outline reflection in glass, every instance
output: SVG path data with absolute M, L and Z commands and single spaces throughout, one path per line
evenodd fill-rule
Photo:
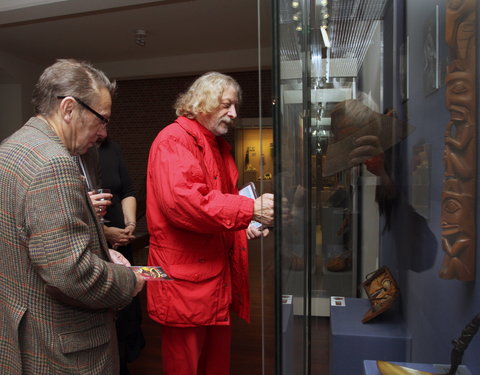
M 384 151 L 379 147 L 355 162 L 350 160 L 327 172 L 327 154 L 331 143 L 351 134 L 346 127 L 341 128 L 338 116 L 340 105 L 361 103 L 371 114 L 380 112 L 381 24 L 386 1 L 299 1 L 294 7 L 290 1 L 282 0 L 278 2 L 277 36 L 278 47 L 275 69 L 278 75 L 274 124 L 278 139 L 275 163 L 277 167 L 275 190 L 277 196 L 281 196 L 281 212 L 276 235 L 276 250 L 280 258 L 277 264 L 281 269 L 279 293 L 287 303 L 282 304 L 281 326 L 276 335 L 281 336 L 282 352 L 287 348 L 293 349 L 280 363 L 284 374 L 306 374 L 313 370 L 313 359 L 329 360 L 319 352 L 311 355 L 311 338 L 317 335 L 316 329 L 325 329 L 330 311 L 330 296 L 357 297 L 359 272 L 363 275 L 375 269 L 376 247 L 372 246 L 371 259 L 359 261 L 358 239 L 359 235 L 359 201 L 365 197 L 359 195 L 359 181 L 365 172 L 376 181 L 379 176 L 366 171 L 365 161 L 370 161 L 372 171 L 379 163 Z M 358 118 L 358 114 L 350 107 L 344 110 L 344 117 L 352 116 Z M 336 120 L 338 127 L 339 135 L 331 132 Z M 368 198 L 371 204 L 375 204 L 375 191 Z M 380 118 L 376 115 L 371 115 L 372 123 Z M 290 347 L 292 341 L 302 344 Z M 367 234 L 375 239 L 375 232 Z M 369 95 L 360 95 L 361 89 Z M 372 213 L 378 216 L 378 209 Z M 334 152 L 336 157 L 342 153 Z

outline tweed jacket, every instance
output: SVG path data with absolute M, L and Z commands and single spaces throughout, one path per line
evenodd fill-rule
M 54 131 L 40 118 L 31 118 L 25 125 L 0 144 L 0 375 L 27 374 L 118 374 L 118 359 L 114 321 L 114 309 L 122 308 L 130 302 L 135 283 L 135 274 L 126 267 L 111 263 L 102 229 L 96 217 L 77 165 Z

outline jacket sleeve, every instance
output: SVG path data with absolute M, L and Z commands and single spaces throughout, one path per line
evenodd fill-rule
M 236 194 L 225 194 L 218 190 L 212 188 L 212 183 L 203 163 L 187 145 L 172 137 L 168 137 L 157 143 L 150 156 L 149 167 L 152 174 L 149 179 L 154 183 L 155 201 L 168 219 L 173 225 L 199 233 L 215 233 L 219 231 L 234 230 L 239 230 L 247 227 L 253 215 L 253 200 Z
M 124 266 L 114 264 L 101 258 L 101 240 L 94 228 L 93 218 L 89 218 L 88 199 L 74 163 L 67 157 L 57 157 L 44 163 L 36 174 L 26 195 L 25 212 L 25 223 L 29 255 L 33 266 L 48 288 L 55 290 L 57 295 L 64 295 L 66 301 L 72 301 L 70 304 L 93 308 L 119 308 L 124 306 L 132 299 L 130 295 L 135 285 L 135 274 Z

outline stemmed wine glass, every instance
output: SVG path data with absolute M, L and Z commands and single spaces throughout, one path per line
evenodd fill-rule
M 88 170 L 85 166 L 83 161 L 81 157 L 75 155 L 74 159 L 80 168 L 81 173 L 85 179 L 85 181 L 89 194 L 89 195 L 107 193 L 111 194 L 111 189 L 105 188 L 94 188 L 94 184 L 92 180 L 97 180 L 92 178 L 88 172 Z M 105 215 L 107 207 L 106 205 L 100 205 L 97 209 L 97 215 L 101 224 L 110 222 L 102 217 Z M 102 198 L 98 201 L 104 201 L 109 200 L 105 198 Z
M 109 220 L 104 219 L 103 215 L 101 215 L 107 208 L 106 204 L 105 206 L 98 206 L 99 212 L 100 213 L 99 218 L 100 223 L 104 224 L 109 222 Z M 94 194 L 98 194 L 107 193 L 111 194 L 111 189 L 105 188 L 99 188 L 97 189 L 93 189 L 92 192 Z M 105 198 L 103 198 L 98 200 L 103 201 L 109 200 Z

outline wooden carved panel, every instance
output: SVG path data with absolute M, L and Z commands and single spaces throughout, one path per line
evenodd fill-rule
M 446 128 L 445 137 L 444 162 L 445 172 L 442 196 L 441 225 L 442 229 L 442 247 L 445 253 L 439 277 L 446 279 L 475 280 L 475 260 L 476 238 L 475 234 L 476 198 L 476 87 L 476 0 L 446 0 L 446 19 L 445 36 L 446 42 L 450 49 L 450 62 L 447 68 L 446 82 L 445 103 L 450 113 L 450 118 Z

